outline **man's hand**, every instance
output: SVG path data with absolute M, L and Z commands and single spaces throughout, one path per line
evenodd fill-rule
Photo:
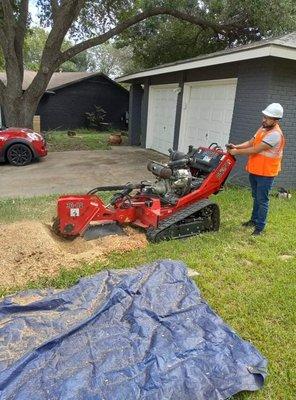
M 235 148 L 229 148 L 231 149 L 227 149 L 228 153 L 234 156 L 238 154 L 238 150 Z
M 236 147 L 237 146 L 231 143 L 229 143 L 225 145 L 228 152 L 229 149 L 235 149 Z
M 236 145 L 235 145 L 231 143 L 227 144 L 226 143 L 226 148 L 228 153 L 234 156 L 236 153 L 237 155 L 237 152 Z

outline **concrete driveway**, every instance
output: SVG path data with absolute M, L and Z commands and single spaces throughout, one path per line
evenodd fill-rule
M 147 170 L 146 165 L 149 158 L 158 161 L 166 161 L 166 157 L 156 152 L 136 147 L 121 146 L 119 147 L 114 147 L 110 150 L 86 151 L 78 151 L 56 152 L 51 153 L 45 158 L 24 167 L 14 167 L 7 164 L 0 164 L 0 197 L 29 197 L 42 195 L 83 192 L 87 191 L 97 186 L 124 184 L 128 182 L 139 182 L 145 179 L 154 180 L 153 175 Z

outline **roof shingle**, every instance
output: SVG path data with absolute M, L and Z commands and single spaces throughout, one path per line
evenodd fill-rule
M 52 77 L 47 87 L 47 90 L 54 90 L 63 86 L 86 79 L 92 76 L 103 75 L 102 73 L 95 72 L 55 72 Z M 26 70 L 24 72 L 23 86 L 22 89 L 25 90 L 27 89 L 33 80 L 37 73 L 38 72 Z M 0 79 L 6 84 L 6 72 L 0 72 Z

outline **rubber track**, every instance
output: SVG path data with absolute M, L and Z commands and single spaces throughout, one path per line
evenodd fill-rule
M 175 213 L 171 216 L 160 222 L 157 228 L 148 228 L 146 232 L 146 235 L 149 241 L 153 242 L 157 242 L 157 235 L 162 231 L 180 221 L 199 211 L 203 208 L 215 203 L 212 202 L 206 199 L 205 199 L 191 205 Z

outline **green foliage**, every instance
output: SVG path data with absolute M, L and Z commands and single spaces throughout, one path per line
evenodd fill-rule
M 105 32 L 116 25 L 119 19 L 126 19 L 135 14 L 135 12 L 139 11 L 139 7 L 138 0 L 115 0 L 111 1 L 107 0 L 87 0 L 77 19 L 73 25 L 70 33 L 72 38 L 78 40 L 82 38 L 87 38 L 101 34 Z M 43 4 L 44 0 L 38 0 L 41 6 L 41 10 L 44 10 Z M 44 13 L 43 14 L 46 20 L 46 17 Z M 47 21 L 48 19 L 48 13 L 47 15 Z
M 78 17 L 74 22 L 62 47 L 62 51 L 71 46 L 75 42 L 101 34 L 113 27 L 140 12 L 158 6 L 162 6 L 180 10 L 190 14 L 201 16 L 205 20 L 217 23 L 232 23 L 237 26 L 231 33 L 217 34 L 208 28 L 203 28 L 163 15 L 150 18 L 130 28 L 116 38 L 116 47 L 124 50 L 115 52 L 113 44 L 101 46 L 92 50 L 88 53 L 84 52 L 62 65 L 58 70 L 63 71 L 99 70 L 114 76 L 122 73 L 150 67 L 160 64 L 198 56 L 198 55 L 222 49 L 228 46 L 235 46 L 264 38 L 286 33 L 296 29 L 296 2 L 292 0 L 147 0 L 116 0 L 111 2 L 107 0 L 87 0 Z M 47 36 L 46 32 L 40 28 L 33 28 L 27 33 L 25 48 L 25 68 L 37 70 L 45 41 Z M 52 26 L 51 0 L 37 0 L 41 24 L 47 27 Z M 0 53 L 0 69 L 4 67 Z
M 127 48 L 123 49 L 117 48 L 111 43 L 106 43 L 78 54 L 71 60 L 67 61 L 58 68 L 60 72 L 96 71 L 104 72 L 108 76 L 114 77 L 119 75 L 128 68 L 128 66 L 131 62 L 132 50 Z M 48 32 L 42 28 L 37 27 L 28 30 L 24 46 L 24 66 L 26 70 L 38 71 L 42 53 L 42 52 L 48 36 Z M 71 47 L 74 44 L 69 40 L 64 40 L 62 47 L 63 51 Z M 0 53 L 0 70 L 4 68 L 4 61 Z
M 39 67 L 40 62 L 43 49 L 48 36 L 48 34 L 43 28 L 37 27 L 28 30 L 25 40 L 24 47 L 24 68 L 28 70 L 37 71 Z
M 145 30 L 141 25 L 134 27 L 132 33 L 127 32 L 122 34 L 122 39 L 118 39 L 117 44 L 119 47 L 127 45 L 133 49 L 133 54 L 132 65 L 128 65 L 124 72 L 130 72 L 146 68 L 150 68 L 160 64 L 173 62 L 179 60 L 191 58 L 200 54 L 213 52 L 225 47 L 225 44 L 218 41 L 212 36 L 212 32 L 208 31 L 207 34 L 202 30 L 196 27 L 189 27 L 183 22 L 171 19 L 166 21 L 161 22 L 159 27 L 159 17 L 155 17 L 145 24 Z M 128 37 L 130 35 L 133 37 Z
M 128 70 L 131 63 L 132 53 L 132 48 L 127 48 L 121 49 L 116 47 L 111 43 L 106 43 L 78 54 L 71 60 L 67 61 L 59 67 L 58 71 L 63 72 L 95 71 L 99 71 L 109 76 L 114 77 L 119 75 L 124 71 Z M 28 70 L 38 71 L 43 50 L 49 33 L 44 29 L 40 27 L 29 28 L 26 36 L 24 46 L 24 68 Z M 5 67 L 5 63 L 1 48 L 0 50 L 0 71 L 3 71 Z M 63 52 L 74 44 L 69 40 L 65 40 L 62 46 Z
M 34 71 L 38 71 L 42 54 L 48 35 L 47 31 L 40 27 L 35 27 L 28 30 L 25 40 L 24 49 L 24 65 L 25 69 Z M 73 59 L 66 62 L 59 67 L 59 71 L 64 72 L 74 72 L 83 71 L 87 70 L 88 64 L 88 60 L 87 53 L 83 52 L 74 57 Z M 73 45 L 69 40 L 65 40 L 62 46 L 62 50 L 67 49 Z M 1 57 L 0 59 L 0 68 L 1 66 Z
M 193 14 L 201 15 L 209 21 L 231 23 L 229 22 L 244 21 L 239 23 L 236 30 L 230 34 L 216 34 L 210 29 L 204 29 L 168 16 L 157 16 L 149 19 L 125 31 L 116 39 L 116 45 L 121 48 L 127 46 L 133 48 L 133 63 L 126 72 L 153 67 L 157 65 L 194 57 L 226 48 L 259 40 L 266 37 L 270 37 L 286 33 L 296 29 L 296 2 L 292 0 L 272 0 L 214 0 L 194 1 L 190 0 L 170 1 L 143 0 L 138 2 L 143 9 L 159 4 L 183 10 Z
M 92 48 L 87 51 L 88 63 L 88 71 L 100 71 L 108 76 L 113 78 L 120 75 L 127 70 L 129 70 L 132 63 L 132 49 L 126 45 L 124 48 L 119 48 L 115 47 L 113 43 L 109 42 L 96 47 Z
M 28 29 L 25 39 L 24 46 L 24 69 L 32 71 L 38 71 L 42 54 L 48 35 L 47 31 L 44 29 L 39 27 L 36 27 Z M 73 59 L 66 62 L 59 67 L 59 71 L 64 72 L 71 72 L 86 71 L 88 68 L 88 64 L 90 61 L 87 52 L 83 52 L 74 57 Z M 5 68 L 5 63 L 3 55 L 1 48 L 0 49 L 0 71 L 3 71 Z M 67 49 L 74 44 L 68 40 L 65 40 L 63 44 L 62 49 L 63 50 Z
M 60 72 L 73 72 L 86 71 L 88 68 L 88 57 L 87 52 L 83 52 L 78 54 L 70 60 L 67 61 L 60 66 L 59 69 Z M 61 51 L 64 51 L 69 48 L 73 46 L 73 43 L 69 40 L 64 40 Z

